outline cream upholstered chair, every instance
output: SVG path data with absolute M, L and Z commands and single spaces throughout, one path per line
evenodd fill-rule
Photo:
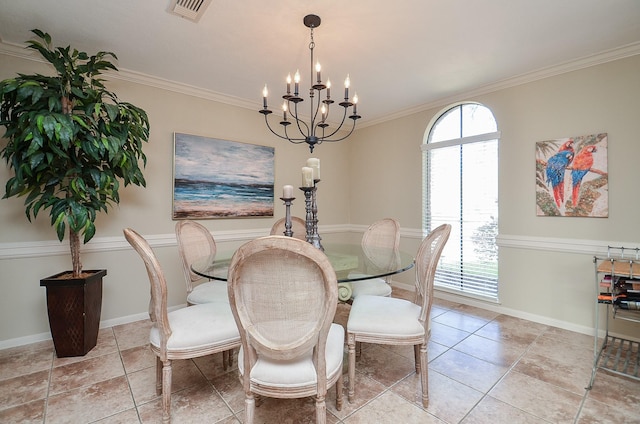
M 187 304 L 192 305 L 204 303 L 208 303 L 212 301 L 228 301 L 227 286 L 225 282 L 208 281 L 207 279 L 195 273 L 191 270 L 191 264 L 197 259 L 207 256 L 215 257 L 217 250 L 215 240 L 207 228 L 197 222 L 189 220 L 184 220 L 176 223 L 175 228 L 179 251 L 185 277 L 185 282 L 187 290 Z
M 189 359 L 226 351 L 240 346 L 240 336 L 228 302 L 214 302 L 196 305 L 176 310 L 169 313 L 167 309 L 167 286 L 164 274 L 154 253 L 146 240 L 132 229 L 128 228 L 123 231 L 126 239 L 141 257 L 146 267 L 151 287 L 150 317 L 153 325 L 150 331 L 150 349 L 157 356 L 156 365 L 156 390 L 162 397 L 163 423 L 170 423 L 170 417 L 172 374 L 172 360 Z
M 400 242 L 400 224 L 396 219 L 390 218 L 385 218 L 371 224 L 364 233 L 361 241 L 361 245 L 364 253 L 371 258 L 376 257 L 375 248 L 384 248 L 398 250 Z M 382 278 L 369 279 L 351 282 L 352 290 L 352 299 L 365 294 L 381 296 L 390 296 L 392 291 L 388 279 Z M 354 273 L 349 277 L 358 277 Z M 371 252 L 370 256 L 367 252 Z
M 332 323 L 337 308 L 337 285 L 336 274 L 325 254 L 305 241 L 286 236 L 267 236 L 247 242 L 237 250 L 232 259 L 229 272 L 229 296 L 234 317 L 240 330 L 242 344 L 238 359 L 238 367 L 245 394 L 245 424 L 253 424 L 255 409 L 255 396 L 285 398 L 316 397 L 316 422 L 322 424 L 326 423 L 326 407 L 325 398 L 327 389 L 335 384 L 337 409 L 342 407 L 344 327 Z
M 416 256 L 416 296 L 414 302 L 398 298 L 363 295 L 355 299 L 352 305 L 347 325 L 349 389 L 348 388 L 349 402 L 353 401 L 355 394 L 355 378 L 356 342 L 391 345 L 414 345 L 416 373 L 420 375 L 422 390 L 422 405 L 428 407 L 428 373 L 427 346 L 430 334 L 429 329 L 430 315 L 433 297 L 433 281 L 440 256 L 451 231 L 450 224 L 444 224 L 433 230 L 422 242 Z
M 301 218 L 294 216 L 291 217 L 292 225 L 292 230 L 293 234 L 292 237 L 302 240 L 306 240 L 306 222 Z M 285 229 L 285 218 L 281 218 L 273 224 L 270 233 L 272 235 L 284 235 Z

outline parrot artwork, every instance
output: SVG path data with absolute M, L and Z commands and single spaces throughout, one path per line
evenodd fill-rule
M 578 204 L 581 182 L 584 177 L 589 171 L 593 165 L 594 161 L 592 154 L 597 151 L 595 144 L 582 148 L 576 156 L 573 162 L 571 174 L 572 182 L 572 204 L 574 207 Z
M 558 207 L 560 207 L 564 201 L 564 185 L 565 171 L 574 158 L 574 151 L 573 147 L 574 143 L 573 139 L 568 139 L 560 148 L 557 153 L 552 156 L 547 162 L 546 169 L 547 182 L 551 185 L 555 202 Z

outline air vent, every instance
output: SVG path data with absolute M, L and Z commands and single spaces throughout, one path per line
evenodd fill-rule
M 190 20 L 197 23 L 204 13 L 211 2 L 211 0 L 172 0 L 168 11 L 173 14 L 183 17 Z

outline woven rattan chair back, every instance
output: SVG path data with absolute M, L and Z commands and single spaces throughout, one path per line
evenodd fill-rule
M 421 314 L 420 321 L 428 325 L 429 318 L 433 299 L 433 287 L 436 270 L 442 252 L 450 234 L 451 228 L 451 224 L 442 224 L 429 233 L 421 243 L 418 249 L 415 260 L 416 278 L 415 277 L 416 294 L 415 303 L 421 306 Z M 427 326 L 424 330 L 428 331 Z
M 396 219 L 390 218 L 385 218 L 371 224 L 364 233 L 361 242 L 362 249 L 365 256 L 368 261 L 374 264 L 376 269 L 394 269 L 399 261 L 400 225 Z M 387 283 L 389 278 L 384 278 Z M 389 250 L 394 250 L 394 254 Z
M 335 272 L 325 254 L 310 244 L 297 239 L 281 236 L 269 236 L 254 240 L 242 246 L 235 254 L 231 262 L 229 272 L 229 297 L 233 311 L 239 326 L 244 347 L 274 359 L 290 359 L 307 353 L 316 345 L 322 352 L 328 329 L 334 316 L 337 304 L 337 284 Z
M 185 283 L 187 287 L 187 295 L 193 290 L 193 283 L 204 278 L 194 273 L 191 269 L 191 264 L 197 259 L 206 256 L 215 256 L 217 249 L 215 241 L 212 235 L 208 229 L 202 225 L 194 221 L 188 220 L 178 221 L 175 228 L 179 251 L 185 277 Z
M 150 303 L 149 312 L 151 321 L 160 329 L 162 344 L 165 345 L 167 340 L 171 334 L 171 329 L 167 314 L 167 285 L 165 277 L 161 267 L 153 251 L 147 241 L 134 230 L 128 228 L 124 230 L 125 238 L 139 255 L 145 264 L 150 284 Z
M 302 240 L 306 240 L 306 224 L 304 220 L 299 217 L 293 216 L 291 217 L 293 237 Z M 281 218 L 273 224 L 270 233 L 272 235 L 284 235 L 285 229 L 285 218 Z
M 400 242 L 400 224 L 396 219 L 390 218 L 385 218 L 371 224 L 367 229 L 363 235 L 361 242 L 362 247 L 365 249 L 370 246 L 394 249 L 398 249 Z

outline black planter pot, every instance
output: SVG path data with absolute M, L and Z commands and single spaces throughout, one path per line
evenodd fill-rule
M 50 277 L 40 280 L 40 285 L 46 287 L 49 322 L 57 357 L 85 356 L 97 343 L 100 320 L 102 301 L 102 278 L 107 274 L 107 270 L 90 270 L 82 272 L 90 274 L 87 278 L 60 278 L 70 271 L 60 273 Z

